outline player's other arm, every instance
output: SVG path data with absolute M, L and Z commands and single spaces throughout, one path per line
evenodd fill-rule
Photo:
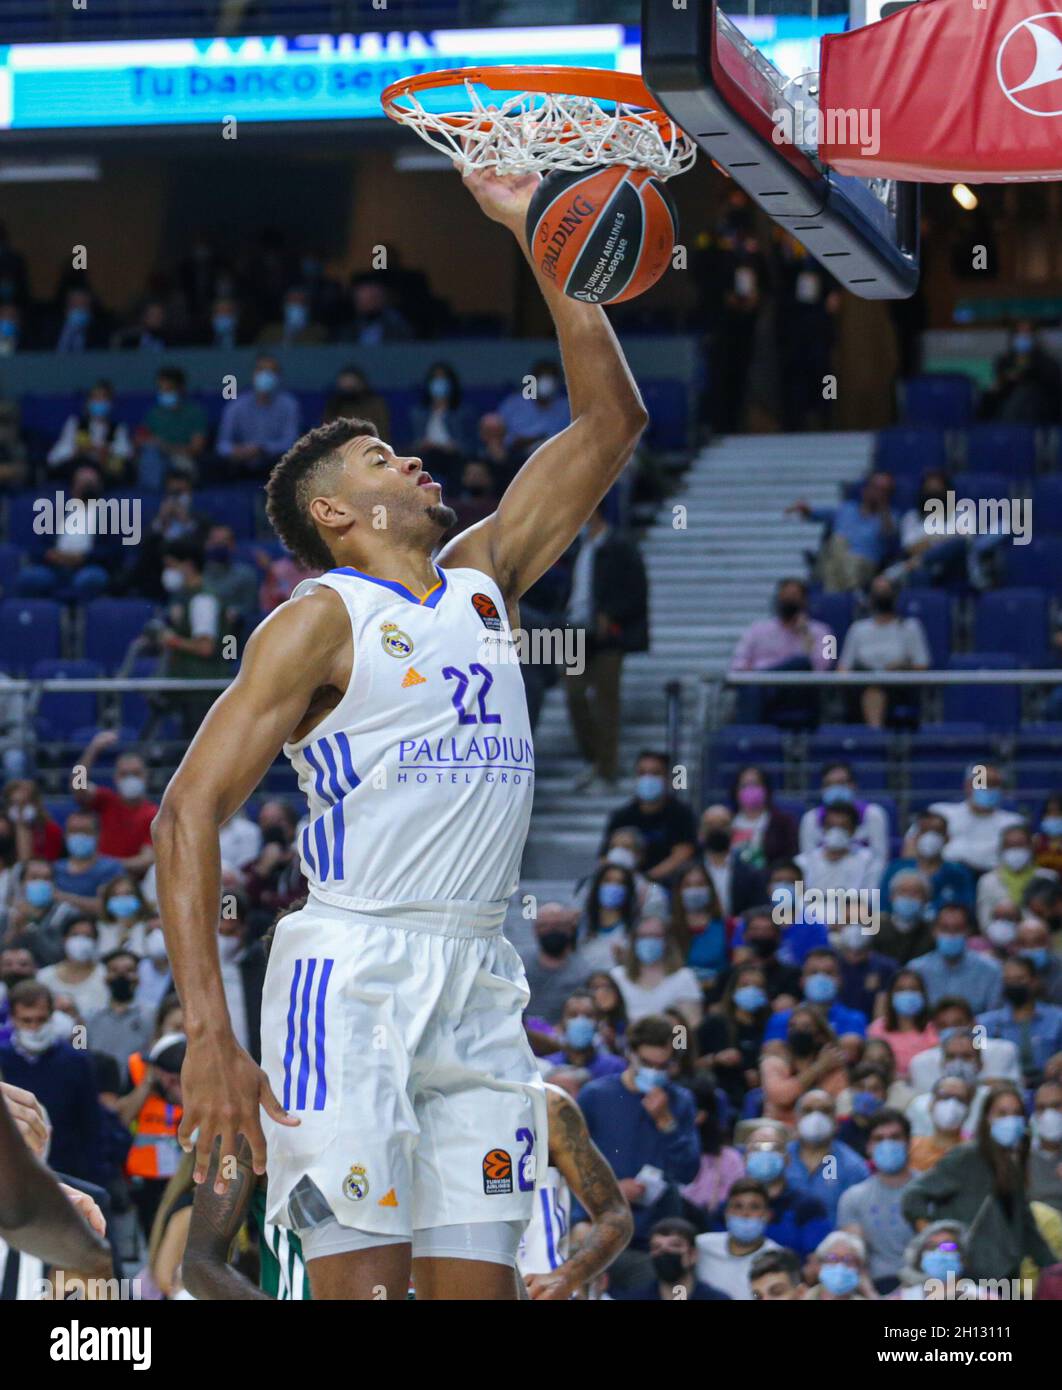
M 531 1298 L 537 1300 L 563 1300 L 599 1276 L 627 1246 L 634 1230 L 629 1205 L 619 1188 L 611 1168 L 590 1137 L 585 1121 L 578 1107 L 567 1095 L 550 1090 L 548 1094 L 549 1146 L 550 1160 L 565 1178 L 579 1202 L 591 1216 L 592 1223 L 585 1241 L 557 1269 L 548 1274 L 528 1276 L 526 1283 Z
M 181 1267 L 184 1286 L 196 1299 L 236 1301 L 262 1300 L 271 1301 L 268 1296 L 229 1263 L 229 1253 L 248 1211 L 257 1179 L 253 1171 L 250 1147 L 242 1137 L 235 1158 L 235 1177 L 231 1171 L 228 1190 L 222 1195 L 214 1191 L 219 1161 L 219 1146 L 215 1145 L 207 1181 L 196 1189 L 187 1241 Z
M 249 639 L 239 674 L 211 709 L 169 785 L 152 826 L 160 912 L 176 986 L 182 1002 L 188 1046 L 183 1072 L 184 1110 L 179 1136 L 187 1149 L 197 1128 L 195 1181 L 203 1180 L 215 1138 L 222 1137 L 222 1154 L 235 1155 L 238 1133 L 247 1136 L 256 1173 L 265 1171 L 265 1150 L 258 1112 L 260 1102 L 277 1121 L 298 1123 L 285 1116 L 263 1073 L 234 1038 L 222 986 L 217 943 L 221 882 L 219 828 L 253 791 L 310 706 L 315 691 L 332 684 L 344 689 L 349 678 L 350 628 L 341 600 L 329 589 L 320 589 L 281 606 Z M 220 1191 L 226 1185 L 223 1171 L 217 1179 Z
M 527 249 L 524 227 L 528 203 L 539 181 L 537 175 L 503 178 L 485 170 L 469 176 L 465 182 L 488 216 L 509 228 L 533 269 L 556 326 L 569 397 L 572 424 L 533 452 L 505 493 L 496 512 L 455 539 L 442 555 L 443 564 L 473 566 L 494 575 L 508 603 L 514 603 L 564 553 L 627 463 L 648 419 L 638 388 L 603 309 L 568 298 L 539 273 Z

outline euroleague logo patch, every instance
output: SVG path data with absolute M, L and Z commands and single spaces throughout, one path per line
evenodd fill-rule
M 472 605 L 486 628 L 499 633 L 502 629 L 502 622 L 495 603 L 488 595 L 481 593 L 475 593 L 471 599 Z
M 512 1164 L 511 1154 L 502 1149 L 493 1149 L 484 1156 L 482 1164 L 484 1194 L 489 1195 L 504 1195 L 513 1193 Z

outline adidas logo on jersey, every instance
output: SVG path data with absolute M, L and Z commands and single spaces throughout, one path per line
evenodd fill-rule
M 388 1207 L 397 1208 L 399 1204 L 394 1188 L 392 1187 L 379 1199 L 377 1205 L 383 1207 Z
M 401 683 L 402 688 L 407 688 L 424 683 L 426 683 L 426 678 L 420 675 L 415 668 L 411 667 L 406 673 Z

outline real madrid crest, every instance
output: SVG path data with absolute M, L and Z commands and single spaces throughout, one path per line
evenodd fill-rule
M 360 1201 L 368 1195 L 369 1189 L 369 1183 L 365 1166 L 354 1164 L 350 1169 L 343 1182 L 343 1194 L 352 1201 Z
M 382 623 L 381 628 L 381 644 L 385 652 L 396 659 L 405 660 L 412 656 L 414 645 L 411 638 L 393 623 Z

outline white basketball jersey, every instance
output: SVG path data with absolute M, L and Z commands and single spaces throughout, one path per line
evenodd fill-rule
M 550 1166 L 542 1183 L 536 1191 L 532 1217 L 523 1234 L 517 1253 L 517 1265 L 522 1275 L 543 1274 L 557 1268 L 568 1257 L 571 1220 L 571 1189 L 557 1168 Z
M 309 804 L 309 821 L 299 838 L 303 871 L 315 897 L 343 908 L 379 911 L 402 904 L 499 923 L 516 884 L 531 811 L 534 765 L 524 686 L 500 590 L 491 578 L 474 569 L 437 569 L 438 583 L 422 597 L 399 585 L 344 566 L 298 585 L 295 596 L 324 585 L 340 594 L 351 620 L 354 652 L 351 680 L 341 702 L 304 740 L 284 745 Z

